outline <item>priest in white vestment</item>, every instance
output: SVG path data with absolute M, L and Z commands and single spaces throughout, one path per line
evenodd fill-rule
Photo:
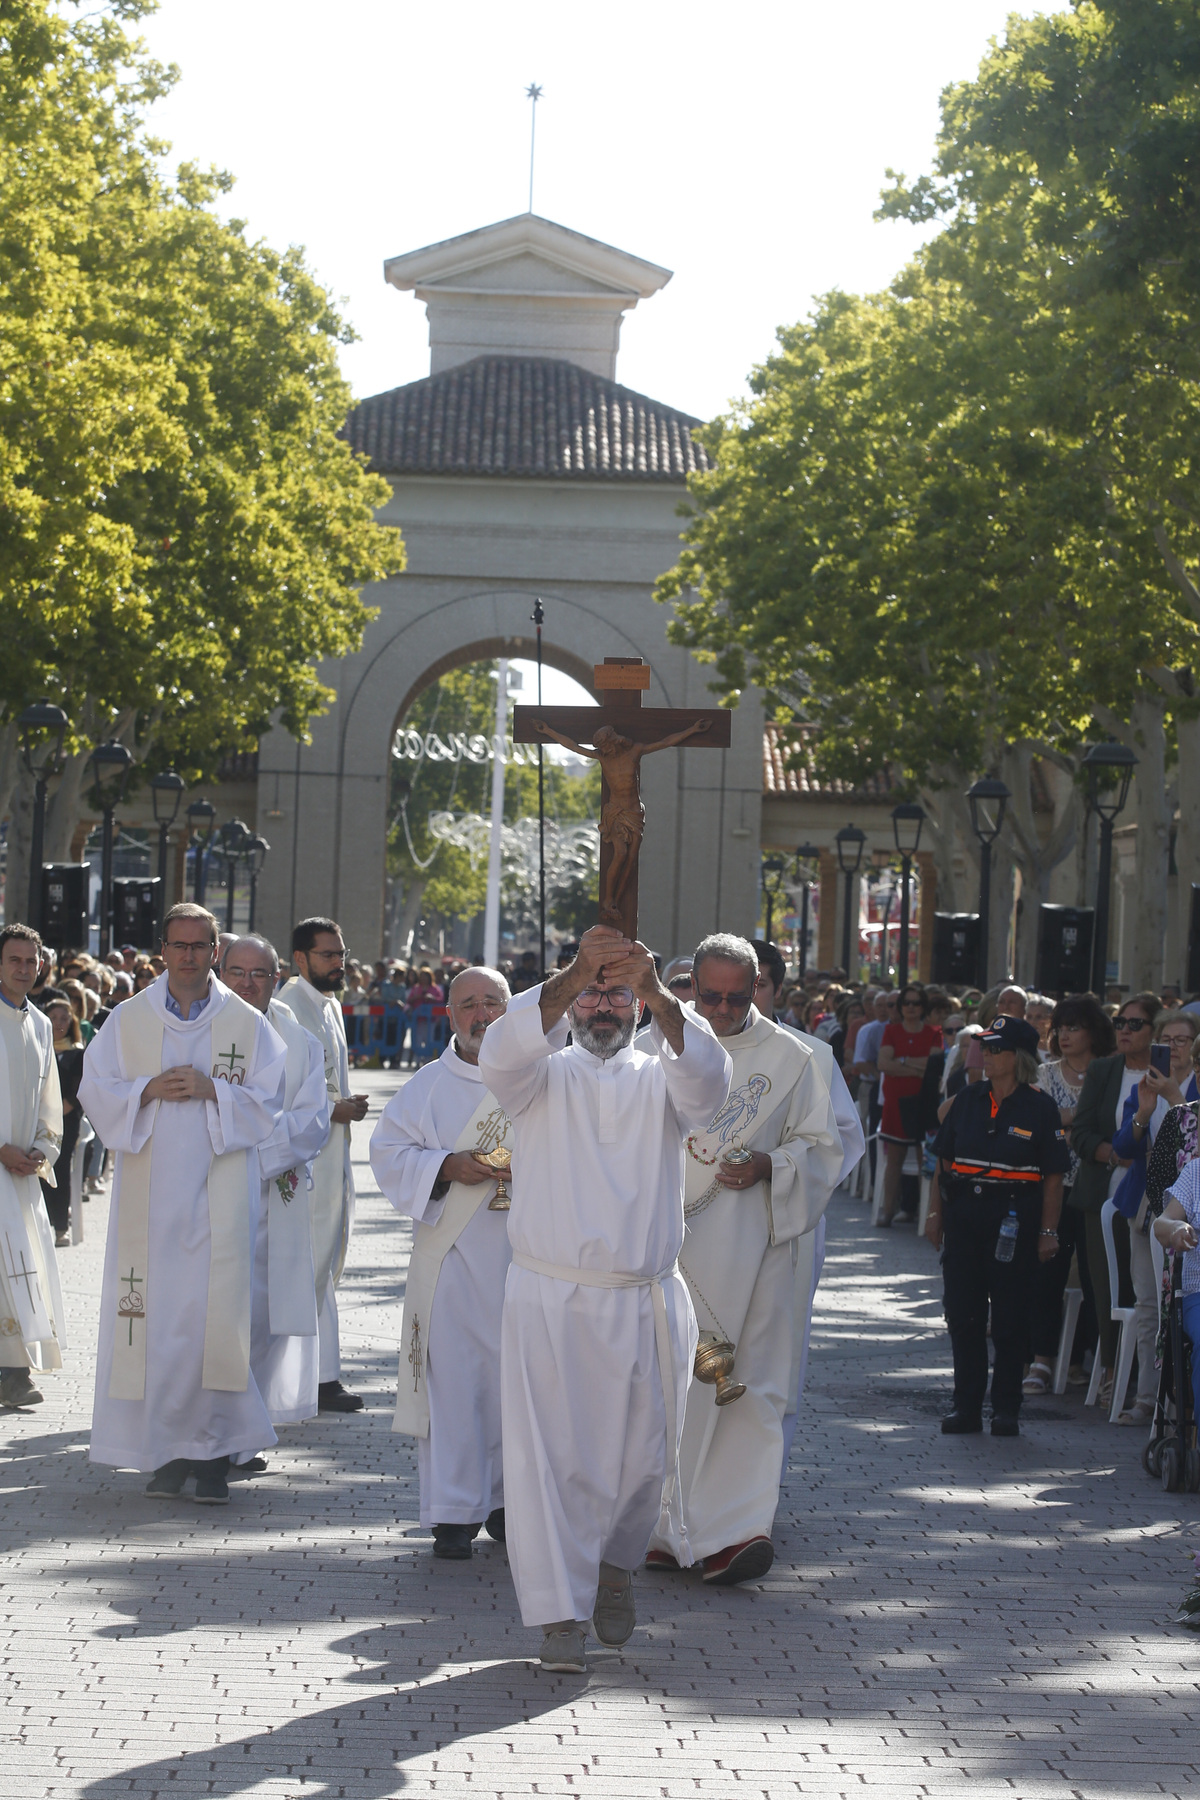
M 274 947 L 259 935 L 233 940 L 224 951 L 220 973 L 230 991 L 265 1015 L 286 1048 L 284 1101 L 273 1134 L 256 1148 L 260 1179 L 252 1305 L 250 1364 L 273 1426 L 314 1418 L 318 1410 L 318 1337 L 310 1195 L 311 1165 L 331 1133 L 323 1046 L 274 994 L 280 963 Z M 238 1461 L 238 1474 L 260 1473 L 267 1465 L 259 1458 Z
M 340 997 L 345 981 L 346 949 L 339 925 L 333 920 L 315 916 L 300 922 L 293 931 L 292 957 L 300 973 L 284 984 L 278 997 L 323 1046 L 331 1125 L 328 1141 L 314 1161 L 311 1199 L 318 1323 L 319 1384 L 318 1395 L 320 1411 L 350 1412 L 362 1408 L 362 1398 L 342 1385 L 336 1289 L 342 1275 L 353 1225 L 355 1194 L 351 1161 L 351 1124 L 366 1117 L 369 1097 L 350 1093 L 348 1050 Z
M 252 1285 L 260 1188 L 257 1147 L 272 1137 L 283 1101 L 286 1048 L 262 1015 L 229 992 L 212 973 L 217 944 L 216 920 L 205 909 L 186 903 L 167 911 L 161 947 L 166 970 L 151 986 L 115 1008 L 86 1049 L 79 1098 L 104 1144 L 117 1153 L 102 1287 L 91 1461 L 155 1474 L 146 1491 L 157 1497 L 177 1497 L 193 1473 L 199 1503 L 226 1504 L 228 1458 L 274 1444 L 276 1435 L 250 1365 Z
M 63 1124 L 62 1105 L 50 1021 L 26 999 L 39 973 L 42 951 L 38 933 L 16 922 L 0 931 L 0 1406 L 16 1407 L 40 1403 L 45 1397 L 32 1381 L 31 1369 L 43 1372 L 60 1369 L 65 1338 L 63 1311 L 54 1239 L 39 1179 L 54 1183 L 53 1167 L 61 1147 Z
M 707 1124 L 727 1096 L 730 1061 L 705 1021 L 686 1013 L 658 981 L 650 952 L 599 925 L 584 934 L 572 966 L 517 997 L 483 1039 L 480 1074 L 514 1122 L 513 1201 L 508 1223 L 512 1250 L 502 1324 L 502 1402 L 507 1541 L 523 1621 L 543 1629 L 542 1666 L 580 1672 L 588 1620 L 601 1643 L 625 1643 L 636 1623 L 630 1579 L 661 1516 L 678 1522 L 677 1446 L 696 1342 L 693 1308 L 676 1265 L 683 1234 L 684 1137 Z M 640 1000 L 652 1011 L 651 1054 L 632 1043 Z
M 511 995 L 505 978 L 495 970 L 474 966 L 456 976 L 447 993 L 453 1037 L 442 1055 L 408 1080 L 387 1104 L 371 1140 L 371 1164 L 382 1193 L 398 1211 L 414 1220 L 414 1247 L 408 1270 L 393 1429 L 416 1436 L 422 1525 L 433 1532 L 435 1557 L 467 1561 L 482 1523 L 493 1538 L 504 1538 L 500 1373 L 501 1313 L 510 1254 L 507 1203 L 491 1206 L 500 1191 L 497 1169 L 479 1158 L 512 1147 L 511 1122 L 481 1076 L 478 1064 L 485 1033 L 504 1012 Z
M 693 1383 L 688 1398 L 680 1457 L 684 1510 L 692 1553 L 703 1561 L 703 1579 L 713 1585 L 729 1585 L 765 1575 L 775 1557 L 771 1536 L 782 1470 L 783 1424 L 794 1362 L 795 1306 L 795 1243 L 813 1231 L 824 1212 L 842 1164 L 842 1148 L 828 1087 L 817 1069 L 813 1054 L 796 1036 L 757 1012 L 752 1001 L 759 964 L 748 940 L 717 933 L 698 946 L 693 963 L 694 1006 L 714 1030 L 734 1062 L 728 1100 L 686 1141 L 685 1238 L 679 1261 L 692 1295 L 700 1332 L 735 1349 L 732 1380 L 746 1391 L 718 1406 L 715 1386 Z M 658 1531 L 648 1559 L 651 1566 L 682 1566 L 684 1542 L 677 1527 Z

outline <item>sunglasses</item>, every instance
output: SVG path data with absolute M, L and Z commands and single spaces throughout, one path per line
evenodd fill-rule
M 1125 1017 L 1116 1019 L 1115 1025 L 1116 1031 L 1137 1031 L 1150 1028 L 1151 1021 L 1134 1017 Z
M 706 1006 L 713 1008 L 725 1005 L 733 1009 L 748 1009 L 754 996 L 749 993 L 739 993 L 727 994 L 715 991 L 701 990 L 698 996 L 701 1002 Z

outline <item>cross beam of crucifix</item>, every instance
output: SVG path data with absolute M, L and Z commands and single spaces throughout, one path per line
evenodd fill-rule
M 515 742 L 544 744 L 550 740 L 599 763 L 602 774 L 600 834 L 599 923 L 617 926 L 631 941 L 637 938 L 638 872 L 646 814 L 640 798 L 640 765 L 643 755 L 682 744 L 689 748 L 727 748 L 731 740 L 731 713 L 721 708 L 678 709 L 642 708 L 642 693 L 649 688 L 651 670 L 641 659 L 616 657 L 594 667 L 593 687 L 603 699 L 600 707 L 515 707 L 512 732 Z

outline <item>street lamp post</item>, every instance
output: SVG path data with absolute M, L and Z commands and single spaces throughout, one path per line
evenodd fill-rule
M 268 841 L 260 835 L 255 835 L 250 841 L 248 848 L 248 862 L 250 885 L 248 931 L 254 933 L 256 921 L 258 879 L 270 847 Z
M 807 842 L 798 846 L 794 854 L 794 879 L 801 888 L 801 919 L 798 960 L 798 979 L 803 982 L 807 969 L 811 878 L 807 872 L 801 873 L 801 864 L 819 862 L 820 848 Z
M 161 941 L 163 920 L 166 908 L 168 841 L 169 832 L 177 817 L 185 787 L 183 779 L 175 770 L 164 770 L 154 776 L 150 784 L 155 820 L 159 828 L 158 871 L 159 888 L 156 925 L 158 937 Z
M 1113 831 L 1115 819 L 1125 806 L 1134 768 L 1139 760 L 1131 749 L 1117 741 L 1091 745 L 1082 761 L 1087 774 L 1089 806 L 1100 818 L 1099 868 L 1093 948 L 1092 986 L 1102 1005 L 1107 991 L 1108 944 Z
M 253 835 L 243 821 L 234 817 L 220 828 L 218 838 L 226 866 L 227 889 L 225 931 L 231 934 L 234 928 L 234 913 L 237 867 L 239 862 L 247 853 Z
M 907 984 L 909 977 L 909 956 L 912 861 L 918 851 L 922 828 L 927 815 L 921 806 L 915 802 L 898 804 L 891 813 L 896 847 L 902 858 L 900 925 L 898 959 L 898 981 L 901 989 Z
M 129 748 L 114 740 L 108 740 L 94 747 L 89 760 L 96 806 L 102 815 L 102 855 L 99 936 L 99 955 L 104 958 L 112 949 L 112 897 L 114 838 L 113 813 L 123 799 L 126 785 L 134 760 Z
M 765 920 L 765 936 L 768 943 L 773 941 L 772 936 L 775 901 L 782 891 L 786 870 L 784 858 L 778 854 L 761 858 L 761 878 L 766 907 Z
M 853 878 L 859 870 L 866 841 L 866 833 L 851 823 L 835 834 L 839 866 L 844 878 L 843 925 L 843 966 L 848 980 L 852 978 L 851 941 L 851 923 Z
M 190 832 L 194 834 L 194 866 L 193 899 L 195 904 L 203 906 L 205 895 L 205 859 L 214 834 L 216 807 L 205 799 L 198 799 L 188 806 L 186 815 Z
M 991 861 L 992 847 L 1002 828 L 1007 803 L 1012 794 L 1002 780 L 982 777 L 967 792 L 972 828 L 980 846 L 980 891 L 979 895 L 977 984 L 985 992 L 988 984 L 988 955 Z
M 45 698 L 25 708 L 18 718 L 22 755 L 26 771 L 35 779 L 35 794 L 31 834 L 29 896 L 27 919 L 31 927 L 40 932 L 42 928 L 42 910 L 44 839 L 47 779 L 62 772 L 62 747 L 68 719 L 64 711 Z

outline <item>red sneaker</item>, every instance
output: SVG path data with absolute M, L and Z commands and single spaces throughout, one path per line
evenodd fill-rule
M 649 1569 L 656 1569 L 676 1572 L 680 1571 L 681 1566 L 671 1554 L 661 1550 L 651 1549 L 646 1553 L 645 1566 Z
M 702 1571 L 703 1581 L 715 1585 L 732 1585 L 761 1577 L 767 1573 L 774 1561 L 774 1550 L 770 1537 L 759 1535 L 751 1539 L 703 1558 Z

